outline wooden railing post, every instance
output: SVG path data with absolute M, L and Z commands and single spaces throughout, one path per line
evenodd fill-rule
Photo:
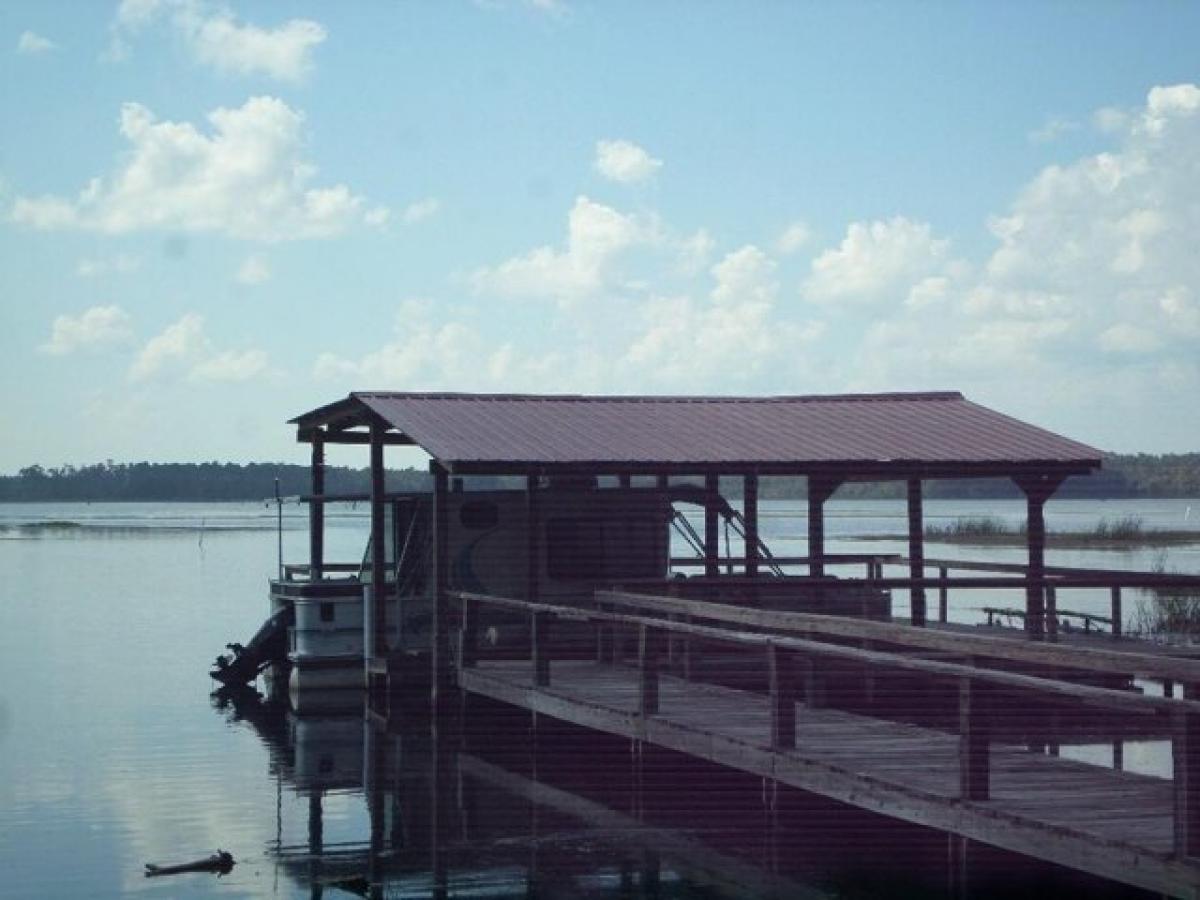
M 771 720 L 771 747 L 776 750 L 785 750 L 794 749 L 796 745 L 796 706 L 797 694 L 796 681 L 791 659 L 774 644 L 768 644 L 768 660 Z
M 939 587 L 939 622 L 944 623 L 948 623 L 948 589 L 944 582 L 948 575 L 948 571 L 947 567 L 943 566 L 939 568 L 939 575 L 943 582 Z
M 959 682 L 959 727 L 960 797 L 967 800 L 989 800 L 990 761 L 989 756 L 989 702 L 987 686 L 969 677 L 962 677 Z
M 643 624 L 638 626 L 639 648 L 640 684 L 639 713 L 644 716 L 657 714 L 659 710 L 659 648 L 660 630 Z
M 459 651 L 459 668 L 471 668 L 476 665 L 478 649 L 477 639 L 479 603 L 476 599 L 464 597 L 461 602 L 461 627 L 459 635 L 460 642 Z
M 550 667 L 549 644 L 550 616 L 547 612 L 539 612 L 531 613 L 531 652 L 533 664 L 533 682 L 535 686 L 543 687 L 550 685 Z
M 1111 632 L 1114 637 L 1120 637 L 1123 631 L 1122 614 L 1122 590 L 1120 586 L 1115 586 L 1111 588 Z
M 1045 630 L 1047 639 L 1053 641 L 1057 640 L 1058 627 L 1057 608 L 1057 601 L 1056 588 L 1052 586 L 1047 586 L 1044 591 L 1045 599 Z M 1091 623 L 1085 622 L 1085 626 Z
M 1173 782 L 1174 792 L 1174 844 L 1176 854 L 1183 857 L 1200 857 L 1200 715 L 1182 709 L 1172 711 L 1172 752 L 1174 768 Z

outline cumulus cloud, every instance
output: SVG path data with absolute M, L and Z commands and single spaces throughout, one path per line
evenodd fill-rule
M 130 146 L 121 168 L 108 178 L 95 177 L 73 200 L 58 196 L 18 197 L 11 208 L 10 217 L 17 223 L 44 230 L 73 228 L 120 234 L 149 228 L 220 233 L 236 238 L 271 241 L 335 236 L 363 219 L 364 200 L 344 185 L 312 186 L 317 167 L 301 158 L 303 115 L 275 97 L 253 97 L 237 108 L 219 108 L 207 115 L 211 130 L 208 134 L 188 122 L 158 121 L 150 110 L 136 102 L 123 105 L 118 128 Z
M 76 271 L 80 278 L 88 278 L 104 276 L 110 274 L 126 274 L 137 271 L 141 263 L 138 257 L 127 254 L 118 254 L 108 257 L 89 257 L 80 259 L 77 264 Z
M 629 140 L 599 140 L 596 145 L 595 169 L 608 180 L 626 184 L 641 182 L 653 177 L 663 165 L 661 160 L 654 158 L 640 146 Z
M 40 55 L 58 48 L 56 43 L 32 31 L 26 30 L 19 36 L 16 48 L 18 53 L 24 55 Z
M 948 239 L 934 237 L 930 224 L 898 216 L 886 221 L 851 223 L 841 244 L 818 255 L 811 264 L 811 271 L 802 288 L 805 297 L 813 302 L 863 304 L 903 298 L 918 281 L 943 271 L 950 262 Z
M 777 239 L 775 245 L 778 252 L 783 255 L 790 255 L 797 252 L 809 243 L 812 233 L 808 224 L 802 221 L 796 221 L 787 226 Z
M 568 216 L 568 233 L 565 247 L 560 250 L 550 246 L 542 246 L 490 268 L 478 269 L 470 278 L 477 293 L 493 292 L 502 295 L 554 299 L 565 303 L 598 291 L 613 282 L 613 267 L 622 254 L 635 246 L 654 242 L 659 236 L 656 223 L 626 214 L 582 196 L 578 196 Z
M 1079 130 L 1080 126 L 1078 122 L 1060 117 L 1051 117 L 1044 122 L 1042 126 L 1029 132 L 1027 136 L 1032 143 L 1050 143 L 1067 134 Z
M 279 81 L 298 82 L 312 69 L 312 52 L 327 36 L 323 26 L 309 19 L 292 19 L 271 29 L 240 21 L 228 6 L 203 0 L 122 0 L 113 24 L 113 43 L 109 52 L 110 58 L 122 58 L 129 53 L 129 41 L 151 26 L 164 21 L 179 36 L 197 62 L 227 74 L 265 76 Z
M 251 286 L 262 284 L 271 278 L 271 268 L 263 257 L 255 255 L 246 258 L 239 267 L 235 275 L 235 280 L 239 283 Z
M 190 311 L 148 341 L 138 354 L 129 370 L 129 379 L 134 382 L 144 382 L 166 375 L 184 375 L 191 382 L 237 382 L 250 380 L 266 370 L 268 361 L 265 352 L 255 349 L 243 351 L 217 351 L 207 335 L 204 317 Z
M 130 318 L 126 312 L 117 305 L 91 307 L 77 316 L 59 315 L 53 320 L 51 336 L 48 341 L 39 348 L 44 352 L 53 355 L 66 355 L 81 349 L 91 349 L 125 342 L 131 338 Z
M 440 202 L 437 198 L 429 197 L 409 204 L 404 210 L 403 218 L 406 223 L 414 224 L 434 216 L 440 210 Z

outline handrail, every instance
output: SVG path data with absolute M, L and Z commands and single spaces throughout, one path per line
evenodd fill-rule
M 1162 697 L 1075 683 L 978 666 L 928 659 L 890 652 L 827 643 L 805 638 L 751 631 L 733 631 L 725 628 L 594 609 L 589 609 L 468 592 L 451 592 L 451 596 L 463 602 L 495 606 L 571 620 L 630 625 L 670 632 L 722 642 L 788 650 L 810 655 L 838 658 L 873 666 L 955 678 L 967 678 L 995 685 L 1069 697 L 1092 705 L 1141 713 L 1185 711 L 1200 715 L 1200 700 Z M 1196 664 L 1196 675 L 1200 676 L 1200 664 Z
M 924 649 L 1088 670 L 1093 672 L 1169 679 L 1190 684 L 1200 684 L 1200 659 L 1174 656 L 1153 656 L 1120 650 L 1101 650 L 1046 642 L 914 627 L 909 625 L 812 613 L 775 611 L 661 596 L 652 596 L 616 591 L 597 591 L 596 602 L 653 610 L 660 612 L 762 628 L 789 630 L 833 637 L 876 641 Z

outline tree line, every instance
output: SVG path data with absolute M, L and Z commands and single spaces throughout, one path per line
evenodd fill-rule
M 48 468 L 32 464 L 14 475 L 0 476 L 0 501 L 234 501 L 261 500 L 274 496 L 276 478 L 282 497 L 308 494 L 311 485 L 309 466 L 280 463 L 115 463 L 108 461 L 91 465 Z M 1065 498 L 1149 498 L 1200 497 L 1200 453 L 1179 454 L 1106 454 L 1103 468 L 1093 475 L 1067 479 L 1055 496 Z M 948 479 L 925 482 L 925 496 L 932 499 L 1016 498 L 1022 495 L 1009 479 Z M 325 475 L 326 494 L 368 494 L 370 489 L 369 469 L 328 466 Z M 903 482 L 846 484 L 837 493 L 838 498 L 903 498 L 905 489 Z M 407 468 L 387 471 L 385 483 L 388 491 L 429 491 L 432 480 L 427 471 Z M 803 477 L 763 477 L 760 492 L 764 498 L 804 498 L 807 485 Z M 722 493 L 730 497 L 741 496 L 741 479 L 722 479 Z M 512 479 L 471 479 L 496 485 L 520 483 Z

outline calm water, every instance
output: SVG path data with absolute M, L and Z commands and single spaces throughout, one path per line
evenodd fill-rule
M 525 895 L 530 876 L 549 896 L 732 896 L 780 883 L 821 896 L 931 895 L 945 889 L 946 838 L 925 830 L 895 825 L 788 791 L 766 804 L 760 782 L 654 752 L 634 767 L 628 745 L 543 722 L 531 742 L 528 717 L 492 708 L 478 710 L 475 729 L 464 736 L 414 716 L 385 732 L 371 727 L 354 704 L 309 717 L 248 705 L 215 707 L 206 668 L 228 640 L 246 640 L 265 615 L 267 579 L 277 565 L 276 509 L 259 504 L 0 505 L 0 895 L 22 897 L 147 895 L 308 896 L 359 891 L 369 865 L 388 875 L 387 896 L 424 896 L 441 877 L 453 896 Z M 1200 530 L 1200 503 L 1180 501 L 1050 503 L 1049 527 L 1080 527 L 1133 514 L 1151 526 Z M 830 551 L 904 550 L 901 541 L 859 543 L 851 535 L 904 532 L 903 503 L 832 503 L 830 509 Z M 1050 551 L 1050 563 L 1142 569 L 1158 562 L 1182 572 L 1200 572 L 1200 543 L 1158 552 Z M 146 879 L 142 864 L 200 857 L 226 847 L 240 860 L 230 875 Z M 804 523 L 796 504 L 764 504 L 764 534 L 777 552 L 803 554 Z M 327 556 L 332 560 L 358 559 L 367 525 L 361 508 L 336 510 L 328 519 Z M 929 502 L 929 519 L 985 513 L 1020 520 L 1020 503 Z M 302 562 L 307 546 L 306 518 L 290 507 L 284 513 L 283 556 Z M 1094 893 L 1099 887 L 1042 867 L 1021 867 L 1006 885 L 1016 890 L 1022 877 Z M 927 555 L 1021 561 L 1021 551 L 929 546 Z M 1160 745 L 1126 748 L 1126 767 L 1152 771 L 1162 764 Z M 997 877 L 1014 870 L 1010 858 L 981 849 L 978 863 Z M 1105 612 L 1106 596 L 1059 597 L 1059 606 Z M 953 618 L 972 620 L 982 599 L 954 598 Z M 1103 764 L 1108 749 L 1101 744 L 1076 751 Z M 65 520 L 80 527 L 44 527 Z

